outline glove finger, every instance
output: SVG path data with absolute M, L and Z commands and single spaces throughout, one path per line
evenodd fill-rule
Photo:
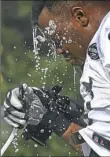
M 5 108 L 9 108 L 10 106 L 6 103 L 6 99 L 4 102 L 4 106 Z
M 6 108 L 4 104 L 4 112 L 7 112 L 7 116 L 9 114 L 11 114 L 19 118 L 23 118 L 24 120 L 25 116 L 25 113 L 21 112 L 18 111 L 11 107 L 7 108 Z
M 19 124 L 24 125 L 26 124 L 26 120 L 20 119 L 10 114 L 6 116 L 9 118 L 14 122 Z
M 20 127 L 19 126 L 19 124 L 15 123 L 10 119 L 7 117 L 5 117 L 4 120 L 10 125 L 16 128 Z
M 10 99 L 12 95 L 11 93 L 11 89 L 7 94 L 6 98 L 4 102 L 4 106 L 7 108 L 9 108 L 11 106 Z
M 42 92 L 40 93 L 45 94 L 42 90 L 36 87 L 32 87 L 32 89 L 36 92 Z
M 10 99 L 10 101 L 11 105 L 18 109 L 22 109 L 22 105 L 19 99 L 19 88 L 16 88 L 11 91 L 11 95 L 9 99 Z
M 15 111 L 11 111 L 10 113 L 15 116 L 21 118 L 25 118 L 25 113 L 17 111 L 13 110 Z

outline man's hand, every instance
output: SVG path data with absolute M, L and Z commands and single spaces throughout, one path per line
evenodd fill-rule
M 38 91 L 42 93 L 43 92 L 39 90 L 41 89 L 36 88 L 32 88 L 27 86 L 26 84 L 22 84 L 22 87 L 23 93 L 20 92 L 20 87 L 16 88 L 13 89 L 9 91 L 4 102 L 4 114 L 5 112 L 4 118 L 8 124 L 12 125 L 13 127 L 24 128 L 22 127 L 26 124 L 27 120 L 29 124 L 36 125 L 42 120 L 43 116 L 46 112 L 46 109 L 41 102 L 39 98 L 33 91 L 37 90 Z

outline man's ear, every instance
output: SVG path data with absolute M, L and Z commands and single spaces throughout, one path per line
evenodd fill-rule
M 81 7 L 73 7 L 71 11 L 72 13 L 72 15 L 77 21 L 81 26 L 86 27 L 88 26 L 89 20 L 84 11 Z

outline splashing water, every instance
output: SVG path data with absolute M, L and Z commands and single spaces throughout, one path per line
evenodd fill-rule
M 19 137 L 17 133 L 13 141 L 12 142 L 12 146 L 15 150 L 15 154 L 16 153 L 19 151 L 18 146 L 18 139 Z
M 39 53 L 40 51 L 41 53 L 42 49 L 46 51 L 47 56 L 52 55 L 53 55 L 54 58 L 56 58 L 56 49 L 55 42 L 49 38 L 49 35 L 53 35 L 55 33 L 56 27 L 56 26 L 53 20 L 50 20 L 49 23 L 49 27 L 46 27 L 44 31 L 42 30 L 41 29 L 39 26 L 34 27 L 33 30 L 33 40 L 34 48 L 33 52 L 34 52 L 36 58 L 36 55 L 40 54 Z M 45 53 L 44 51 L 43 53 Z
M 48 37 L 54 34 L 56 30 L 56 26 L 53 20 L 50 20 L 49 22 L 49 26 L 47 27 L 43 30 L 37 26 L 34 28 L 33 29 L 33 40 L 34 48 L 33 53 L 34 51 L 34 56 L 36 64 L 35 66 L 36 70 L 36 72 L 39 70 L 41 70 L 42 73 L 44 73 L 43 77 L 41 77 L 42 82 L 44 88 L 46 84 L 46 78 L 48 70 L 51 65 L 51 61 L 50 63 L 47 59 L 46 62 L 48 63 L 47 66 L 49 66 L 41 69 L 40 65 L 40 61 L 41 57 L 39 56 L 42 52 L 42 48 L 42 47 L 46 47 L 44 48 L 43 49 L 43 50 L 47 52 L 43 52 L 47 54 L 47 58 L 48 57 L 52 55 L 55 61 L 56 57 L 56 49 L 55 42 L 49 38 Z M 74 92 L 76 92 L 76 71 L 75 67 L 73 67 L 74 75 L 74 81 L 73 86 L 74 84 Z M 72 43 L 72 39 L 70 37 L 67 41 L 67 43 Z M 64 39 L 66 42 L 66 38 L 65 35 L 62 39 L 61 41 L 60 39 L 60 45 Z M 67 73 L 67 69 L 65 66 L 65 72 L 61 75 L 65 76 L 66 71 Z M 59 77 L 55 75 L 55 77 L 57 80 L 58 83 L 59 81 Z M 54 80 L 53 79 L 52 84 L 54 84 Z M 57 37 L 59 37 L 60 38 L 58 34 L 57 33 Z M 67 34 L 67 30 L 65 30 L 66 32 Z M 58 67 L 55 68 L 58 69 Z M 71 89 L 68 90 L 71 91 Z
M 47 72 L 51 63 L 51 61 L 50 63 L 47 59 L 46 62 L 48 63 L 47 67 L 41 69 L 40 64 L 40 58 L 41 60 L 40 53 L 44 52 L 42 53 L 45 54 L 46 52 L 47 57 L 52 56 L 53 56 L 54 59 L 56 59 L 56 49 L 55 42 L 48 37 L 50 35 L 54 34 L 56 29 L 56 25 L 55 25 L 54 21 L 50 20 L 49 22 L 49 26 L 45 28 L 44 32 L 42 29 L 37 26 L 34 28 L 33 29 L 33 39 L 34 51 L 33 49 L 34 54 L 34 58 L 36 63 L 35 67 L 36 69 L 36 73 L 39 70 L 41 70 L 42 74 L 43 72 L 43 77 L 41 77 L 42 82 L 43 81 L 42 85 L 43 83 L 43 88 L 44 88 L 46 84 L 45 80 L 46 78 Z
M 37 148 L 39 146 L 37 144 L 33 144 L 35 145 L 33 146 Z
M 76 67 L 74 65 L 73 69 L 74 75 L 74 92 L 76 92 Z
M 55 33 L 56 27 L 56 26 L 53 20 L 50 20 L 49 23 L 49 27 L 44 28 L 48 31 L 48 35 L 53 35 Z
M 47 56 L 48 57 L 52 55 L 55 60 L 56 58 L 56 47 L 54 41 L 53 41 L 49 39 L 47 39 L 45 34 L 50 35 L 54 34 L 56 29 L 56 25 L 55 25 L 54 21 L 50 20 L 49 23 L 49 27 L 47 27 L 45 28 L 45 32 L 44 32 L 39 28 L 37 27 L 33 29 L 33 40 L 34 48 L 33 53 L 34 51 L 34 56 L 36 64 L 35 66 L 36 70 L 36 73 L 39 69 L 43 73 L 43 77 L 41 77 L 41 80 L 43 80 L 43 86 L 44 88 L 46 84 L 46 80 L 47 74 L 49 70 L 50 64 L 51 66 L 51 61 L 47 60 L 44 61 L 48 63 L 47 67 L 48 66 L 49 67 L 41 68 L 40 65 L 40 61 L 41 57 L 39 55 L 41 49 L 42 49 L 41 45 L 44 46 L 46 42 L 47 43 L 48 43 L 46 48 L 48 48 L 47 50 L 45 49 Z M 12 143 L 13 145 L 14 150 L 15 148 L 15 152 L 16 154 L 19 151 L 18 146 L 17 136 Z M 74 84 L 73 82 L 74 87 L 74 91 L 76 91 L 76 71 L 75 67 L 73 67 L 74 73 Z M 55 78 L 58 82 L 60 81 L 58 76 L 56 75 L 55 74 Z M 65 67 L 65 73 L 63 73 L 63 76 L 65 76 L 65 74 L 67 71 L 67 67 Z M 42 34 L 37 34 L 38 30 L 39 31 L 38 29 L 40 29 L 40 33 Z M 70 38 L 68 41 L 68 43 L 71 43 L 72 42 Z M 31 77 L 31 74 L 30 73 L 26 74 L 30 77 Z M 43 131 L 45 130 L 41 129 L 41 133 L 45 132 Z M 49 136 L 50 141 L 52 138 L 52 136 Z M 34 147 L 36 147 L 39 145 L 35 144 Z M 69 92 L 70 91 L 73 89 L 69 88 Z M 64 36 L 63 40 L 66 40 Z M 54 84 L 54 78 L 52 83 Z M 51 120 L 49 120 L 49 123 L 51 123 Z M 69 155 L 71 155 L 71 152 L 69 152 Z M 58 67 L 54 67 L 57 69 L 58 69 Z M 64 81 L 61 81 L 61 85 L 62 83 Z M 65 146 L 66 147 L 67 147 L 66 143 Z M 13 48 L 16 49 L 16 47 Z M 27 54 L 26 52 L 25 54 Z M 61 61 L 60 63 L 62 63 Z M 28 145 L 27 147 L 29 147 Z

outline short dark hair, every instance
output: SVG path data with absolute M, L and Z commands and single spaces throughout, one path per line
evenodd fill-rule
M 52 10 L 53 6 L 57 6 L 55 5 L 64 1 L 62 0 L 58 1 L 60 0 L 38 0 L 40 1 L 36 0 L 33 0 L 32 3 L 32 24 L 33 26 L 37 24 L 38 18 L 42 10 L 45 6 L 50 10 Z
M 33 26 L 37 24 L 39 16 L 43 8 L 46 7 L 50 10 L 48 11 L 54 11 L 52 12 L 59 14 L 57 15 L 62 14 L 64 15 L 65 13 L 67 17 L 68 16 L 66 12 L 63 12 L 63 14 L 61 8 L 63 8 L 65 9 L 65 7 L 68 8 L 67 5 L 67 4 L 69 5 L 73 4 L 73 1 L 75 5 L 78 4 L 89 5 L 94 4 L 98 4 L 98 5 L 100 4 L 96 1 L 92 0 L 33 0 L 32 5 L 32 24 Z M 106 2 L 110 2 L 109 0 L 103 0 L 104 4 Z M 93 2 L 97 2 L 98 3 L 93 3 Z M 102 2 L 101 0 L 98 2 Z M 63 7 L 62 5 L 63 3 Z M 57 10 L 57 12 L 55 11 Z M 57 6 L 57 9 L 56 8 Z

